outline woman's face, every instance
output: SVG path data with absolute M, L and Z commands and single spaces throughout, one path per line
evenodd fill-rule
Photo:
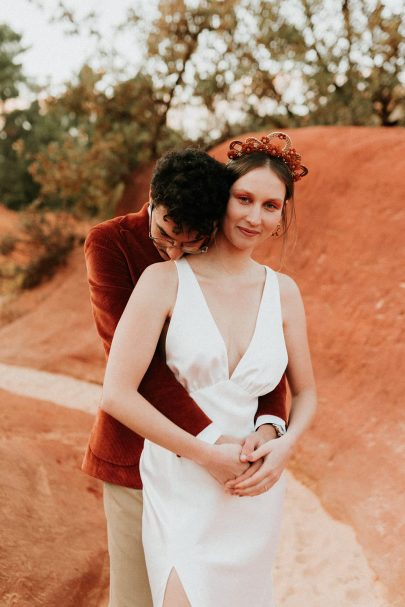
M 235 246 L 240 249 L 255 247 L 269 237 L 277 230 L 277 226 L 281 223 L 282 213 L 286 191 L 286 186 L 274 172 L 267 167 L 261 167 L 252 170 L 233 183 L 230 192 L 230 196 L 222 226 L 222 231 L 227 239 Z

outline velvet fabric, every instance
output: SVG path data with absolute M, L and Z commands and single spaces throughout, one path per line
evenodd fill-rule
M 92 228 L 87 237 L 84 247 L 92 307 L 97 329 L 108 357 L 115 329 L 132 291 L 145 268 L 153 263 L 163 261 L 148 235 L 148 204 L 139 211 L 106 221 Z M 90 475 L 113 484 L 140 489 L 142 485 L 139 472 L 139 462 L 144 439 L 99 408 L 81 469 Z M 177 425 L 195 436 L 210 424 L 211 420 L 207 417 L 177 380 L 157 351 L 139 387 L 139 392 L 161 412 Z M 268 395 L 260 397 L 257 415 L 275 415 L 286 420 L 286 384 L 284 376 L 276 389 Z M 162 285 L 156 285 L 157 296 Z M 143 346 L 134 343 L 134 348 Z

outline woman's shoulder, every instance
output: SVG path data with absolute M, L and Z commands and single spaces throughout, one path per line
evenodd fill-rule
M 170 261 L 166 262 L 159 262 L 152 264 L 145 269 L 141 275 L 130 298 L 136 300 L 141 299 L 148 303 L 151 308 L 162 309 L 170 309 L 176 297 L 177 289 L 177 274 L 174 262 Z
M 166 291 L 177 288 L 177 284 L 178 280 L 177 275 L 176 266 L 174 261 L 163 261 L 161 262 L 157 262 L 150 265 L 145 269 L 140 278 L 140 281 L 145 284 L 151 284 L 162 289 L 162 291 Z
M 288 275 L 280 272 L 276 272 L 277 277 L 280 291 L 280 297 L 283 302 L 287 303 L 292 301 L 301 300 L 301 295 L 300 290 L 295 280 Z
M 170 279 L 171 277 L 175 277 L 177 273 L 175 263 L 175 262 L 171 260 L 167 261 L 156 262 L 146 267 L 142 275 L 151 278 L 159 278 Z

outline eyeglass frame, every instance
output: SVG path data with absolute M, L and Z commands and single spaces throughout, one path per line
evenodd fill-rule
M 183 253 L 193 255 L 206 253 L 210 245 L 206 244 L 201 245 L 198 249 L 194 250 L 187 250 L 187 244 L 186 247 L 182 244 L 179 245 L 175 240 L 169 238 L 161 237 L 153 237 L 151 232 L 152 224 L 152 212 L 156 205 L 152 203 L 150 204 L 149 221 L 148 236 L 157 247 L 160 242 L 162 244 L 162 248 L 179 248 Z M 203 243 L 209 242 L 211 236 L 207 236 Z

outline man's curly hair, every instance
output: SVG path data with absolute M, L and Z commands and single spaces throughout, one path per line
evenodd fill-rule
M 167 209 L 166 217 L 173 221 L 179 231 L 194 231 L 200 236 L 207 236 L 211 234 L 215 226 L 223 217 L 229 197 L 229 192 L 233 179 L 226 167 L 203 151 L 193 148 L 188 148 L 184 150 L 167 152 L 157 163 L 151 181 L 151 201 L 155 206 L 162 205 Z

